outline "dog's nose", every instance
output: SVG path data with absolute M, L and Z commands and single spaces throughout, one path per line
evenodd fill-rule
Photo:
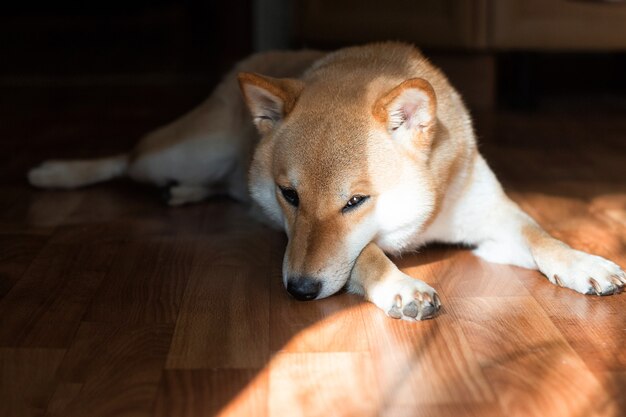
M 288 293 L 298 300 L 305 301 L 315 299 L 319 294 L 322 286 L 320 281 L 307 277 L 294 277 L 288 279 L 287 289 Z

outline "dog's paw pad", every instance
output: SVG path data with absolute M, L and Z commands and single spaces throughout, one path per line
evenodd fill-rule
M 541 270 L 549 277 L 551 282 L 559 286 L 569 288 L 584 294 L 605 296 L 620 293 L 626 285 L 626 273 L 616 264 L 604 258 L 568 248 L 566 253 L 562 254 L 554 259 L 545 260 L 539 265 Z
M 402 314 L 409 317 L 416 318 L 420 312 L 420 309 L 416 301 L 410 301 L 402 310 Z
M 411 321 L 416 321 L 429 319 L 434 317 L 441 307 L 441 302 L 439 297 L 435 290 L 423 282 L 404 275 L 400 280 L 390 280 L 381 283 L 376 290 L 371 298 L 373 302 L 386 312 L 389 317 L 396 319 L 401 319 Z

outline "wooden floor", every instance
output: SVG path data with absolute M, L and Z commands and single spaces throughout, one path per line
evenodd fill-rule
M 392 320 L 356 296 L 341 294 L 321 301 L 302 303 L 289 298 L 281 283 L 280 270 L 285 238 L 247 218 L 245 208 L 225 199 L 185 208 L 165 208 L 151 190 L 124 181 L 70 192 L 47 192 L 30 189 L 23 180 L 26 167 L 48 157 L 103 155 L 126 148 L 142 132 L 166 121 L 198 101 L 206 91 L 193 86 L 124 84 L 118 85 L 26 87 L 5 85 L 0 96 L 0 156 L 0 416 L 430 416 L 625 416 L 626 408 L 626 294 L 609 297 L 584 296 L 551 285 L 537 272 L 483 262 L 462 249 L 435 246 L 396 261 L 404 271 L 436 287 L 445 306 L 437 319 L 415 324 Z M 497 113 L 477 116 L 483 151 L 516 200 L 546 228 L 575 247 L 603 255 L 626 267 L 626 121 L 623 109 L 609 105 L 596 111 L 569 105 L 548 105 L 533 114 Z

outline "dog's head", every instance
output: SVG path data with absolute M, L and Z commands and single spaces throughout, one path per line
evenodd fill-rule
M 239 76 L 240 86 L 256 126 L 262 137 L 256 149 L 250 170 L 250 188 L 252 196 L 270 218 L 285 229 L 289 240 L 283 263 L 283 281 L 290 294 L 299 299 L 306 300 L 329 296 L 344 287 L 360 253 L 369 242 L 376 241 L 383 247 L 398 247 L 408 243 L 409 232 L 420 228 L 432 211 L 434 196 L 426 168 L 430 147 L 436 128 L 436 97 L 431 85 L 422 79 L 372 81 L 365 86 L 312 80 L 278 79 L 242 72 Z

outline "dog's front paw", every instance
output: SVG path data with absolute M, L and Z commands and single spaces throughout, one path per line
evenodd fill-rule
M 552 259 L 544 259 L 539 266 L 541 271 L 548 277 L 551 282 L 562 287 L 567 287 L 583 294 L 610 295 L 620 292 L 626 284 L 626 274 L 618 265 L 604 258 L 576 250 L 568 249 Z
M 396 270 L 397 273 L 391 278 L 382 281 L 372 288 L 368 294 L 369 299 L 389 316 L 396 319 L 401 319 L 411 321 L 424 320 L 432 318 L 435 316 L 441 305 L 440 299 L 435 290 L 424 282 L 410 277 Z

